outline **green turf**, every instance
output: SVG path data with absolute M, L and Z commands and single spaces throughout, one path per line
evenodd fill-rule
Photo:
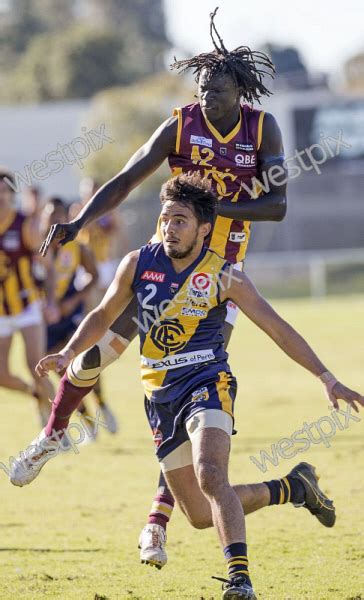
M 150 506 L 158 474 L 158 468 L 143 411 L 136 344 L 120 363 L 111 367 L 105 380 L 105 389 L 121 421 L 121 432 L 113 437 L 102 432 L 99 443 L 81 449 L 81 453 L 59 457 L 47 465 L 39 478 L 31 486 L 21 489 L 11 486 L 0 470 L 0 599 L 7 599 L 144 599 L 221 599 L 219 583 L 210 579 L 211 575 L 225 576 L 224 562 L 214 530 L 197 531 L 191 528 L 177 509 L 174 514 L 169 529 L 169 563 L 161 572 L 138 563 L 137 539 Z M 320 383 L 290 361 L 259 331 L 241 316 L 230 347 L 232 368 L 240 380 L 236 414 L 238 434 L 234 440 L 231 462 L 231 482 L 261 481 L 283 475 L 300 459 L 316 464 L 322 485 L 335 500 L 338 524 L 331 530 L 324 529 L 307 511 L 289 506 L 267 508 L 247 518 L 251 574 L 259 598 L 266 600 L 358 599 L 364 597 L 363 564 L 364 489 L 363 466 L 363 422 L 353 422 L 334 437 L 330 449 L 319 443 L 292 460 L 283 460 L 263 474 L 248 458 L 301 428 L 305 421 L 312 422 L 329 413 Z M 274 302 L 274 306 L 308 338 L 330 368 L 349 385 L 363 389 L 363 332 L 364 298 L 332 298 L 316 305 L 306 301 Z M 27 398 L 1 390 L 0 460 L 4 462 L 27 444 L 38 431 L 34 408 Z M 12 358 L 13 369 L 24 373 L 20 350 L 16 345 Z

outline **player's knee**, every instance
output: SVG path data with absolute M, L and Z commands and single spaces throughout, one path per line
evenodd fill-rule
M 80 368 L 84 370 L 94 369 L 100 367 L 101 363 L 101 356 L 99 346 L 95 345 L 81 355 Z
M 208 497 L 215 496 L 220 488 L 224 483 L 224 477 L 221 469 L 216 465 L 208 461 L 202 460 L 198 461 L 197 465 L 195 467 L 198 480 L 201 491 Z
M 211 519 L 207 518 L 202 515 L 188 515 L 187 518 L 192 527 L 199 530 L 204 529 L 211 527 Z
M 197 529 L 205 529 L 212 526 L 211 519 L 208 515 L 205 515 L 200 512 L 194 510 L 182 504 L 179 504 L 180 508 L 187 519 L 191 526 Z

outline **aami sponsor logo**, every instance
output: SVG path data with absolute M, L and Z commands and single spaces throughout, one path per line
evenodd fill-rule
M 166 274 L 164 273 L 145 270 L 141 277 L 142 280 L 152 281 L 155 282 L 160 283 L 164 282 Z
M 204 136 L 191 135 L 190 138 L 190 143 L 193 144 L 205 146 L 210 147 L 212 147 L 212 139 L 203 137 Z

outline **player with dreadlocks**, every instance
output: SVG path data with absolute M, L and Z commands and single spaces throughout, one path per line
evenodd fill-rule
M 241 270 L 249 239 L 251 221 L 281 221 L 286 213 L 286 192 L 285 177 L 277 182 L 277 166 L 281 174 L 284 159 L 281 133 L 274 117 L 252 106 L 253 102 L 271 94 L 263 82 L 266 75 L 273 77 L 274 66 L 266 55 L 243 46 L 231 51 L 227 50 L 214 25 L 216 10 L 211 15 L 210 29 L 214 50 L 173 64 L 171 68 L 182 72 L 192 69 L 198 84 L 198 102 L 175 109 L 174 114 L 158 127 L 149 140 L 137 151 L 118 174 L 99 189 L 75 219 L 69 223 L 53 225 L 41 249 L 44 255 L 54 239 L 64 244 L 74 239 L 83 227 L 119 205 L 131 192 L 167 159 L 173 175 L 196 171 L 211 180 L 212 188 L 219 200 L 214 226 L 206 241 L 209 247 Z M 133 299 L 103 338 L 96 345 L 73 360 L 60 382 L 49 422 L 32 445 L 33 450 L 39 440 L 52 436 L 53 431 L 62 432 L 68 425 L 69 417 L 96 382 L 102 370 L 122 354 L 137 332 L 137 300 Z M 165 552 L 166 526 L 173 509 L 174 500 L 161 473 L 158 489 L 146 526 L 140 536 L 141 560 L 161 568 L 168 560 Z M 255 488 L 241 486 L 242 502 L 246 514 L 268 505 L 290 502 L 306 505 L 319 516 L 319 520 L 327 525 L 326 513 L 332 517 L 333 509 L 327 511 L 324 503 L 313 505 L 307 497 L 305 483 L 289 475 L 290 489 L 280 479 Z M 24 485 L 31 482 L 39 474 L 40 468 L 27 461 L 27 449 L 15 465 L 10 479 L 15 485 Z M 189 300 L 186 312 L 194 315 L 202 291 L 194 283 L 202 280 L 196 272 L 192 277 Z M 163 272 L 146 271 L 140 276 L 149 282 L 149 300 L 157 293 L 158 285 L 164 278 Z M 237 307 L 229 302 L 224 332 L 226 346 L 237 314 Z M 169 458 L 168 469 L 182 468 L 190 463 L 190 457 L 180 454 L 177 449 Z M 166 355 L 175 354 L 172 330 L 163 339 Z M 160 431 L 156 430 L 153 437 L 157 448 L 163 442 Z M 269 185 L 263 192 L 256 183 L 268 177 Z M 189 506 L 188 519 L 198 528 L 198 521 Z M 309 470 L 310 485 L 317 489 L 317 477 Z M 170 286 L 170 300 L 178 290 L 178 282 Z M 55 454 L 42 452 L 42 465 Z M 323 498 L 319 491 L 316 498 Z

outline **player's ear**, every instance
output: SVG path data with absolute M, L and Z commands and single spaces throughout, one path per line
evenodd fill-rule
M 212 227 L 210 223 L 204 223 L 200 225 L 200 231 L 203 235 L 205 238 L 211 231 L 211 229 Z

